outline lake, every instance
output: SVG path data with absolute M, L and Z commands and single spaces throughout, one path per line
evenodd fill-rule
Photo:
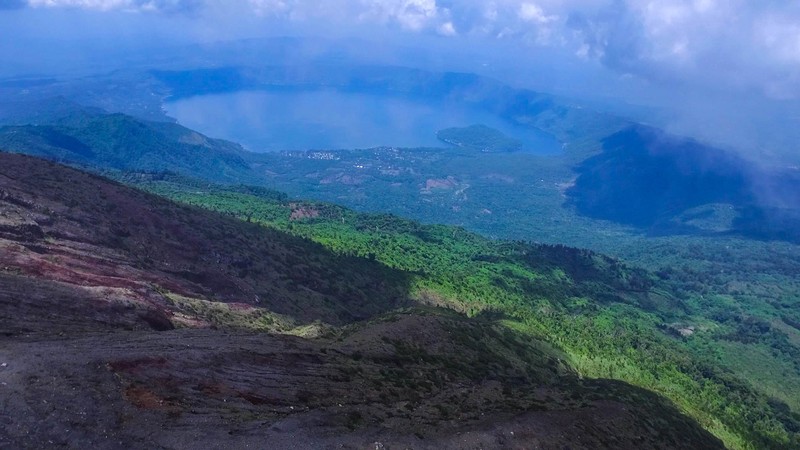
M 381 146 L 412 147 L 447 146 L 436 138 L 436 131 L 445 128 L 483 124 L 497 129 L 523 143 L 523 150 L 539 154 L 554 154 L 560 151 L 560 145 L 550 134 L 511 123 L 486 111 L 456 103 L 429 102 L 401 97 L 375 94 L 340 92 L 335 90 L 310 90 L 306 91 L 241 91 L 232 93 L 203 95 L 176 100 L 165 104 L 166 111 L 183 125 L 212 137 L 232 140 L 255 152 L 286 150 L 367 148 Z

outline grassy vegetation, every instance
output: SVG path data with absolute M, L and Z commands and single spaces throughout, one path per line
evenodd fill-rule
M 749 345 L 750 330 L 759 336 L 761 323 L 738 322 L 738 326 L 699 315 L 701 298 L 680 291 L 685 282 L 630 267 L 618 261 L 589 251 L 521 242 L 493 241 L 454 227 L 423 225 L 389 215 L 365 215 L 325 203 L 295 202 L 268 190 L 243 187 L 226 188 L 164 176 L 129 177 L 144 188 L 179 201 L 228 214 L 315 241 L 337 254 L 373 260 L 410 276 L 412 295 L 421 302 L 449 307 L 474 315 L 505 317 L 506 325 L 549 343 L 567 354 L 569 363 L 584 376 L 623 380 L 663 394 L 733 448 L 788 448 L 800 446 L 800 418 L 781 397 L 771 397 L 722 365 L 712 352 L 721 349 L 714 340 L 726 334 L 730 341 Z M 683 337 L 679 330 L 692 326 L 695 334 Z M 793 352 L 791 343 L 780 351 Z
M 173 323 L 179 327 L 189 327 L 196 326 L 195 321 L 200 317 L 209 322 L 209 326 L 217 328 L 248 329 L 258 331 L 281 333 L 287 333 L 296 328 L 295 322 L 289 317 L 276 314 L 261 308 L 244 307 L 238 305 L 187 297 L 172 293 L 165 293 L 165 297 L 178 311 L 172 319 Z
M 799 354 L 800 344 L 800 246 L 788 241 L 748 238 L 731 231 L 735 210 L 730 204 L 714 203 L 663 219 L 671 228 L 636 228 L 580 215 L 574 208 L 563 206 L 573 177 L 568 161 L 576 158 L 571 141 L 564 157 L 544 157 L 515 153 L 486 154 L 462 149 L 398 149 L 337 152 L 335 160 L 320 161 L 301 155 L 268 154 L 259 157 L 272 170 L 271 185 L 292 195 L 339 203 L 364 211 L 384 211 L 430 223 L 451 223 L 493 238 L 525 240 L 587 248 L 609 255 L 650 271 L 657 279 L 659 286 L 680 304 L 681 315 L 660 316 L 662 330 L 692 344 L 693 353 L 701 345 L 713 349 L 703 354 L 734 372 L 760 393 L 792 406 L 792 412 L 798 414 L 798 390 L 778 387 L 800 384 Z M 427 189 L 428 180 L 446 180 L 442 189 Z M 734 343 L 743 349 L 739 354 L 719 350 Z M 752 355 L 745 362 L 740 355 Z M 353 170 L 355 164 L 364 168 Z

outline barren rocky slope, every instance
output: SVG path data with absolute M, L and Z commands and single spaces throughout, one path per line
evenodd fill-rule
M 79 171 L 29 157 L 0 152 L 0 448 L 187 448 L 201 442 L 209 448 L 720 448 L 720 442 L 655 394 L 615 381 L 579 379 L 556 350 L 517 333 L 488 318 L 468 319 L 454 312 L 412 304 L 405 293 L 406 274 L 388 269 L 373 261 L 339 257 L 305 240 L 211 213 L 182 206 Z

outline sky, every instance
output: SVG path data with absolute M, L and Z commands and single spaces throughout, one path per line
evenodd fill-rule
M 800 2 L 773 0 L 353 0 L 0 0 L 0 52 L 5 64 L 13 61 L 35 63 L 42 59 L 41 53 L 31 54 L 30 48 L 51 48 L 53 61 L 66 58 L 81 62 L 79 50 L 89 48 L 123 49 L 127 47 L 227 40 L 263 36 L 291 35 L 341 38 L 352 37 L 439 49 L 456 68 L 470 68 L 466 61 L 473 61 L 476 71 L 496 69 L 498 77 L 512 83 L 566 95 L 616 99 L 627 103 L 666 106 L 671 112 L 663 125 L 685 134 L 716 140 L 734 147 L 789 147 L 800 134 L 800 85 Z

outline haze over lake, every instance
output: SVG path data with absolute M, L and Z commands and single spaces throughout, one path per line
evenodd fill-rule
M 181 124 L 210 136 L 235 141 L 255 152 L 289 150 L 369 148 L 379 146 L 416 147 L 448 145 L 436 139 L 436 131 L 445 128 L 483 124 L 497 129 L 522 142 L 524 151 L 540 154 L 552 154 L 560 151 L 560 144 L 551 136 L 537 130 L 514 124 L 480 109 L 456 103 L 427 102 L 392 96 L 361 93 L 348 93 L 331 90 L 307 91 L 241 91 L 232 93 L 203 95 L 166 102 L 165 107 L 169 115 L 176 118 Z

